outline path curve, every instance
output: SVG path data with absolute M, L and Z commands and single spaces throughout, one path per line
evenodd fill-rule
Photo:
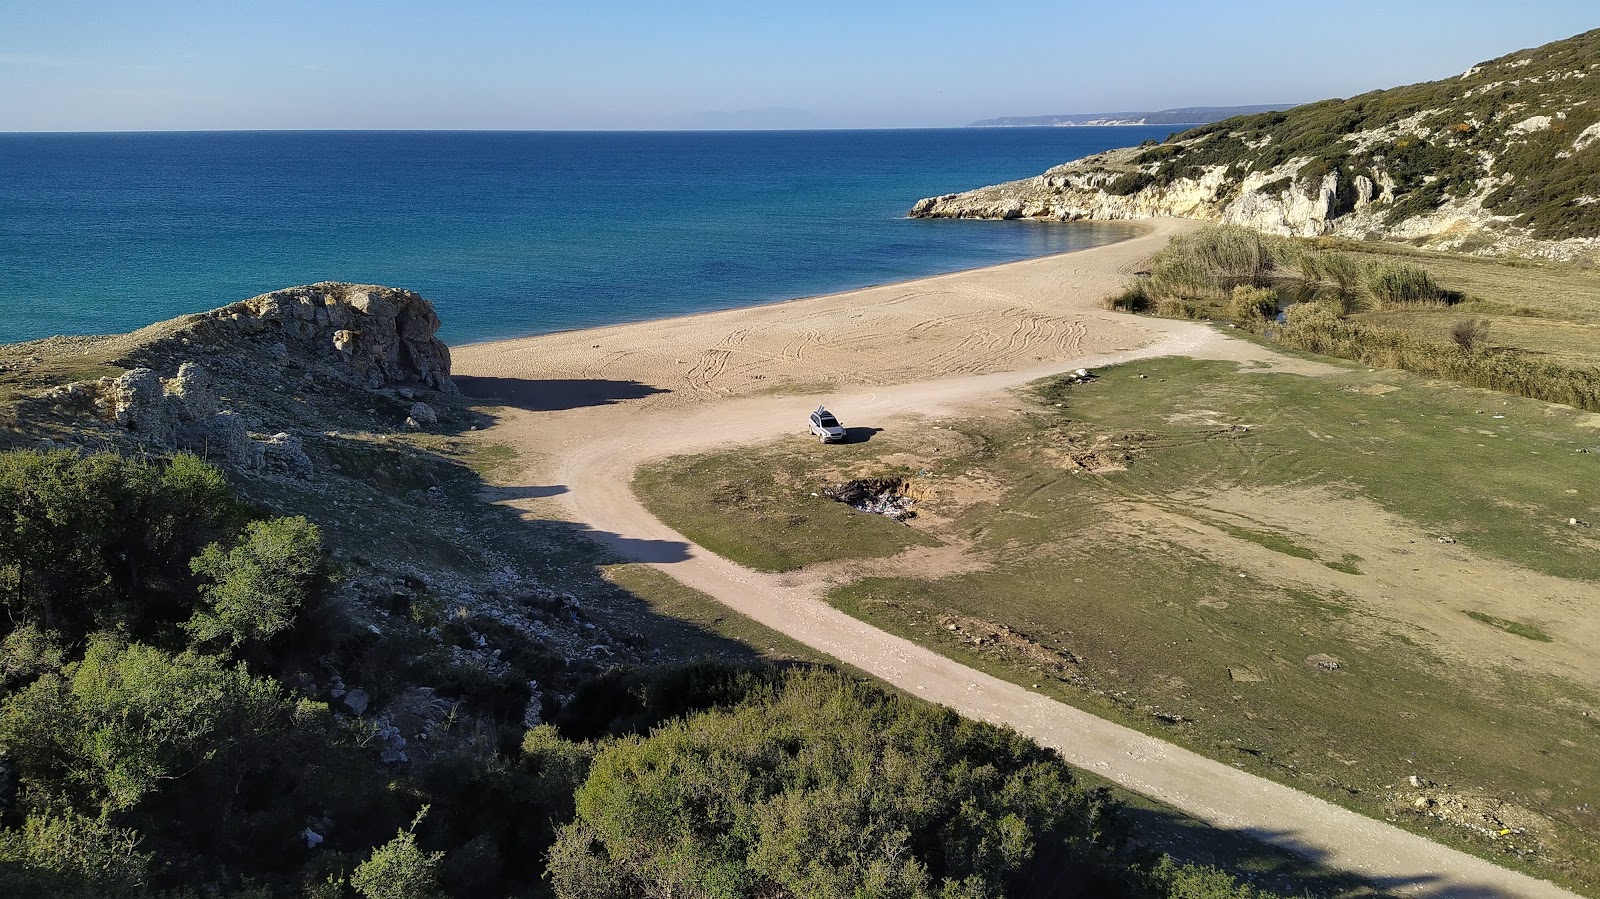
M 1145 346 L 1012 370 L 840 391 L 814 398 L 758 396 L 700 399 L 686 406 L 603 405 L 557 412 L 511 412 L 485 436 L 512 443 L 542 457 L 543 475 L 566 488 L 556 500 L 569 518 L 593 529 L 593 536 L 623 558 L 653 565 L 674 578 L 773 629 L 905 690 L 979 720 L 1008 726 L 1061 753 L 1066 761 L 1222 828 L 1239 831 L 1304 857 L 1364 876 L 1383 889 L 1404 895 L 1438 897 L 1571 897 L 1575 894 L 1106 720 L 973 669 L 853 618 L 824 603 L 820 584 L 791 576 L 752 571 L 698 547 L 651 515 L 631 491 L 632 474 L 641 464 L 667 456 L 751 443 L 797 432 L 800 414 L 819 398 L 850 413 L 850 421 L 883 421 L 898 415 L 950 415 L 1006 401 L 1007 390 L 1059 371 L 1172 354 L 1226 358 L 1259 357 L 1264 351 L 1192 323 L 1145 321 L 1150 340 Z M 1090 252 L 1055 258 L 1068 277 L 1085 276 Z

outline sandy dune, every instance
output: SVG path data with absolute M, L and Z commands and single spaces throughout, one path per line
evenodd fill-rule
M 1168 354 L 1258 360 L 1289 368 L 1303 366 L 1200 325 L 1111 315 L 1097 305 L 1184 223 L 1161 222 L 1141 237 L 1093 250 L 773 306 L 464 347 L 455 352 L 459 381 L 469 393 L 497 398 L 508 407 L 485 439 L 516 445 L 529 463 L 523 484 L 566 488 L 521 492 L 545 496 L 515 503 L 532 514 L 581 522 L 623 558 L 646 562 L 770 627 L 905 689 L 979 719 L 1006 724 L 1059 751 L 1069 761 L 1222 827 L 1244 830 L 1291 851 L 1368 876 L 1395 893 L 1422 896 L 1571 896 L 1565 891 L 1101 719 L 971 669 L 851 618 L 823 603 L 815 579 L 752 572 L 695 546 L 648 514 L 629 489 L 633 470 L 654 458 L 793 433 L 818 400 L 848 409 L 853 421 L 954 413 L 1002 403 L 1008 389 L 1062 369 Z

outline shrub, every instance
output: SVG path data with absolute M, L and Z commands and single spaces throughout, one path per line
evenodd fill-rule
M 443 852 L 426 853 L 418 848 L 414 831 L 429 809 L 425 806 L 413 821 L 410 829 L 399 831 L 394 839 L 374 850 L 368 860 L 362 863 L 351 877 L 351 886 L 366 899 L 442 899 L 443 894 L 438 890 L 438 870 L 444 856 Z
M 1137 279 L 1132 282 L 1120 293 L 1109 296 L 1103 302 L 1104 307 L 1110 310 L 1132 313 L 1137 313 L 1147 311 L 1151 305 L 1142 279 Z
M 577 819 L 563 830 L 551 855 L 550 874 L 557 896 L 655 895 L 799 895 L 811 897 L 1053 895 L 1068 883 L 1097 895 L 1119 895 L 1128 871 L 1127 829 L 1106 792 L 1081 788 L 1058 756 L 1015 735 L 832 673 L 792 674 L 781 687 L 729 709 L 708 711 L 658 729 L 647 738 L 625 737 L 600 750 L 577 797 Z
M 1471 351 L 1480 348 L 1486 341 L 1490 323 L 1486 320 L 1465 319 L 1455 323 L 1450 332 L 1451 339 L 1454 344 L 1464 350 Z
M 1278 295 L 1274 289 L 1241 284 L 1234 287 L 1229 310 L 1230 318 L 1241 325 L 1249 327 L 1258 327 L 1263 323 L 1276 317 L 1278 310 Z
M 200 589 L 204 605 L 186 625 L 198 642 L 225 641 L 232 647 L 251 641 L 264 641 L 291 627 L 322 576 L 324 563 L 320 530 L 302 516 L 250 523 L 232 548 L 226 552 L 214 542 L 189 564 L 195 574 L 209 582 Z
M 152 855 L 139 851 L 140 838 L 136 832 L 111 826 L 104 817 L 91 818 L 69 811 L 58 814 L 27 817 L 20 829 L 0 831 L 0 895 L 11 897 L 51 897 L 55 899 L 119 899 L 144 895 Z
M 1407 263 L 1390 262 L 1376 264 L 1367 269 L 1362 278 L 1363 285 L 1381 308 L 1391 308 L 1395 306 L 1444 303 L 1445 295 L 1427 270 Z
M 41 795 L 80 794 L 84 805 L 98 804 L 108 810 L 126 810 L 179 777 L 233 783 L 239 772 L 268 763 L 274 752 L 274 737 L 288 726 L 293 706 L 273 681 L 252 677 L 241 669 L 224 667 L 219 659 L 188 653 L 172 656 L 139 643 L 125 646 L 110 638 L 94 637 L 80 662 L 67 666 L 61 674 L 46 674 L 0 704 L 0 750 L 13 757 L 21 783 Z

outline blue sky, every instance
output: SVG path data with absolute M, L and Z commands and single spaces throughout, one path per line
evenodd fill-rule
M 1476 62 L 1600 26 L 1595 0 L 1339 2 L 1118 0 L 1034 2 L 622 2 L 287 0 L 268 2 L 4 0 L 0 4 L 0 130 L 94 130 L 308 128 L 583 129 L 761 126 L 816 127 L 931 127 L 959 125 L 983 117 L 1313 100 L 1452 75 Z

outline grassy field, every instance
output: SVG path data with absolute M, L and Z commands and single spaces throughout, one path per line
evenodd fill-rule
M 1355 321 L 1398 330 L 1441 343 L 1448 341 L 1450 328 L 1465 317 L 1489 321 L 1488 341 L 1491 346 L 1512 348 L 1567 365 L 1600 366 L 1600 269 L 1570 264 L 1474 257 L 1392 247 L 1380 252 L 1371 244 L 1342 241 L 1319 242 L 1365 259 L 1380 260 L 1398 257 L 1427 269 L 1441 285 L 1464 294 L 1464 302 L 1453 306 L 1360 313 Z
M 1229 363 L 1168 359 L 1111 369 L 1091 385 L 1048 384 L 979 420 L 903 423 L 860 445 L 829 448 L 794 440 L 663 464 L 637 481 L 646 503 L 679 531 L 747 564 L 774 569 L 849 559 L 862 576 L 829 596 L 839 608 L 967 663 L 1246 768 L 1583 889 L 1600 883 L 1600 663 L 1590 653 L 1600 590 L 1595 531 L 1569 522 L 1600 521 L 1600 416 L 1391 372 L 1347 367 L 1324 378 L 1241 370 Z M 886 473 L 907 476 L 923 498 L 910 527 L 810 496 L 821 484 Z M 933 539 L 949 548 L 953 562 L 914 576 L 870 558 Z M 732 505 L 711 499 L 730 482 L 752 501 Z
M 791 456 L 775 467 L 774 460 L 732 454 L 706 459 L 683 456 L 637 473 L 634 486 L 641 494 L 660 498 L 659 514 L 675 519 L 696 516 L 698 543 L 715 552 L 764 570 L 787 571 L 821 560 L 882 557 L 918 545 L 936 545 L 937 540 L 881 517 L 851 514 L 849 509 L 820 495 L 820 488 L 829 484 L 828 472 L 813 469 L 813 456 Z M 862 463 L 876 455 L 868 443 L 837 446 L 839 459 Z M 894 475 L 906 473 L 891 466 L 880 466 L 874 473 Z M 675 484 L 694 484 L 699 493 L 674 489 Z

